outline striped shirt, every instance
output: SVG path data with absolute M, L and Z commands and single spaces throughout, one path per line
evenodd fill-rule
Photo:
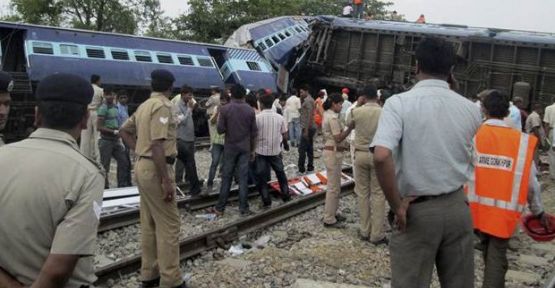
M 256 154 L 267 156 L 275 156 L 280 154 L 281 152 L 282 134 L 287 132 L 287 124 L 283 117 L 270 109 L 266 109 L 256 115 L 256 121 L 258 132 L 256 146 Z

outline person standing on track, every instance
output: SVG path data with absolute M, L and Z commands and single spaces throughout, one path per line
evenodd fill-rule
M 112 156 L 117 162 L 117 187 L 126 187 L 131 186 L 131 183 L 125 176 L 128 172 L 130 168 L 128 162 L 124 145 L 121 143 L 119 135 L 118 113 L 118 109 L 115 103 L 115 95 L 111 90 L 107 89 L 104 92 L 105 103 L 101 104 L 97 111 L 97 127 L 100 134 L 100 138 L 98 141 L 101 163 L 104 168 L 106 174 L 105 181 L 105 188 L 110 189 L 109 180 L 109 173 Z
M 225 139 L 225 135 L 218 133 L 217 128 L 217 123 L 219 116 L 220 111 L 222 107 L 229 103 L 230 99 L 229 95 L 226 93 L 221 93 L 218 102 L 218 106 L 214 107 L 213 113 L 209 120 L 210 135 L 211 147 L 211 164 L 209 170 L 209 174 L 207 182 L 207 188 L 204 192 L 204 196 L 205 195 L 212 193 L 213 189 L 214 181 L 218 167 L 220 167 L 220 174 L 222 174 L 221 164 L 223 156 Z
M 310 172 L 314 170 L 313 159 L 314 161 L 314 149 L 313 145 L 316 128 L 314 121 L 315 102 L 310 93 L 310 88 L 308 85 L 304 85 L 299 89 L 301 101 L 300 118 L 301 136 L 298 150 L 299 154 L 298 165 L 298 169 L 301 174 L 308 170 Z M 305 168 L 305 162 L 308 157 L 307 165 Z
M 89 121 L 86 128 L 81 133 L 80 145 L 80 149 L 83 154 L 89 158 L 94 159 L 100 163 L 100 154 L 98 145 L 99 133 L 97 129 L 97 111 L 98 107 L 102 104 L 103 100 L 104 92 L 100 85 L 101 79 L 99 75 L 93 74 L 91 77 L 91 84 L 94 91 L 94 95 L 88 107 L 90 113 Z
M 166 70 L 160 69 L 151 73 L 151 84 L 152 92 L 150 98 L 141 104 L 136 111 L 124 124 L 120 130 L 120 134 L 128 146 L 135 151 L 138 159 L 135 165 L 135 173 L 140 195 L 141 245 L 142 249 L 141 268 L 142 287 L 186 287 L 180 272 L 179 234 L 180 228 L 180 218 L 175 197 L 176 189 L 173 166 L 175 162 L 177 151 L 176 141 L 177 127 L 172 111 L 172 104 L 169 99 L 175 79 L 172 73 Z
M 385 199 L 382 191 L 375 189 L 373 193 L 371 185 L 374 173 L 373 157 L 369 149 L 369 145 L 375 135 L 382 109 L 378 102 L 377 88 L 372 85 L 368 85 L 360 91 L 358 102 L 361 106 L 353 109 L 347 123 L 348 126 L 354 126 L 355 131 L 354 148 L 355 148 L 354 167 L 355 191 L 358 196 L 358 201 L 360 217 L 360 235 L 363 240 L 368 241 L 376 245 L 389 243 L 383 232 L 385 213 Z
M 0 208 L 0 276 L 0 287 L 92 287 L 96 279 L 94 265 L 97 231 L 102 204 L 104 177 L 101 166 L 93 159 L 86 158 L 80 151 L 77 142 L 81 134 L 81 130 L 86 128 L 90 111 L 86 108 L 93 96 L 93 90 L 87 80 L 75 75 L 61 73 L 45 77 L 38 85 L 35 96 L 37 100 L 35 116 L 38 129 L 23 141 L 3 146 L 0 150 Z
M 353 129 L 352 125 L 346 130 L 339 118 L 339 114 L 342 108 L 343 98 L 340 94 L 334 93 L 327 98 L 323 105 L 324 113 L 322 128 L 324 140 L 323 156 L 327 173 L 327 187 L 324 211 L 324 216 L 323 221 L 325 227 L 344 228 L 342 221 L 346 219 L 342 216 L 336 215 L 339 202 L 339 196 L 341 188 L 341 179 L 343 159 L 343 152 L 349 150 L 345 139 Z
M 485 267 L 484 274 L 483 287 L 505 287 L 505 275 L 508 269 L 507 252 L 509 241 L 516 230 L 523 210 L 528 202 L 531 212 L 539 218 L 545 227 L 549 227 L 549 222 L 543 211 L 540 199 L 540 190 L 532 184 L 536 181 L 535 168 L 533 162 L 534 154 L 538 140 L 535 136 L 523 133 L 509 126 L 503 120 L 509 113 L 510 105 L 507 95 L 503 94 L 496 90 L 492 90 L 483 98 L 482 109 L 486 117 L 486 121 L 479 129 L 475 137 L 474 144 L 477 156 L 475 162 L 474 176 L 468 184 L 467 189 L 467 196 L 472 214 L 474 228 L 482 244 Z
M 379 183 L 396 217 L 397 226 L 391 236 L 389 245 L 391 258 L 392 288 L 407 287 L 429 287 L 435 263 L 441 287 L 474 287 L 474 261 L 472 220 L 462 187 L 468 181 L 472 171 L 472 140 L 482 121 L 479 109 L 475 104 L 450 89 L 447 80 L 456 61 L 456 54 L 451 44 L 440 38 L 424 38 L 416 48 L 416 77 L 419 82 L 409 91 L 390 97 L 385 103 L 373 141 L 370 147 L 374 149 L 374 162 Z
M 3 131 L 7 123 L 10 110 L 11 98 L 10 93 L 14 85 L 11 77 L 7 72 L 0 71 L 0 132 Z M 0 146 L 4 146 L 4 140 L 2 134 L 0 134 Z

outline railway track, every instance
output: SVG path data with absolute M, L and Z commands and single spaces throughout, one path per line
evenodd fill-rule
M 236 240 L 241 236 L 277 223 L 312 209 L 323 204 L 325 200 L 325 192 L 319 192 L 290 201 L 279 206 L 240 220 L 228 224 L 220 228 L 216 229 L 186 238 L 180 241 L 180 256 L 182 260 L 195 256 L 205 251 L 219 247 L 224 247 L 228 244 Z M 137 271 L 140 267 L 140 255 L 133 255 L 128 258 L 114 262 L 105 266 L 97 268 L 96 274 L 98 278 L 97 284 L 104 284 L 106 280 Z M 353 193 L 354 183 L 353 181 L 342 188 L 341 197 Z

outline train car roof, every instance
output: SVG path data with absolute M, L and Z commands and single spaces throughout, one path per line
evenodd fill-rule
M 317 22 L 323 22 L 328 24 L 335 28 L 364 29 L 386 30 L 399 32 L 425 34 L 432 34 L 442 36 L 446 36 L 470 38 L 486 38 L 501 41 L 511 41 L 538 44 L 555 44 L 555 34 L 549 33 L 514 30 L 474 27 L 469 27 L 461 25 L 437 24 L 421 24 L 409 22 L 386 21 L 378 20 L 359 20 L 330 16 L 320 16 L 313 19 Z
M 305 20 L 305 17 L 299 16 L 281 16 L 243 25 L 233 32 L 224 44 L 225 46 L 234 47 L 244 47 L 249 46 L 249 42 L 257 40 L 268 36 L 276 32 L 283 30 L 300 22 Z
M 24 23 L 11 22 L 5 21 L 0 21 L 0 28 L 25 29 L 31 30 L 34 29 L 43 29 L 55 31 L 64 31 L 78 33 L 82 33 L 94 35 L 103 35 L 109 37 L 125 37 L 142 40 L 161 41 L 176 44 L 185 44 L 209 47 L 209 48 L 232 49 L 239 49 L 250 50 L 250 49 L 239 47 L 228 47 L 221 45 L 210 43 L 205 43 L 193 41 L 189 41 L 170 39 L 161 38 L 135 35 L 118 33 L 106 32 L 71 28 L 57 27 Z M 140 49 L 140 47 L 129 47 L 134 48 Z M 96 45 L 100 45 L 97 42 Z

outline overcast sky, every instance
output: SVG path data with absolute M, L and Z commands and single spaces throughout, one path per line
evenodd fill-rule
M 393 9 L 406 16 L 408 21 L 415 21 L 420 14 L 424 14 L 429 23 L 441 23 L 458 24 L 474 26 L 549 32 L 555 33 L 555 0 L 391 0 L 394 4 Z M 187 0 L 160 0 L 163 9 L 168 16 L 175 16 L 187 11 Z M 0 0 L 0 15 L 4 15 L 10 0 Z

